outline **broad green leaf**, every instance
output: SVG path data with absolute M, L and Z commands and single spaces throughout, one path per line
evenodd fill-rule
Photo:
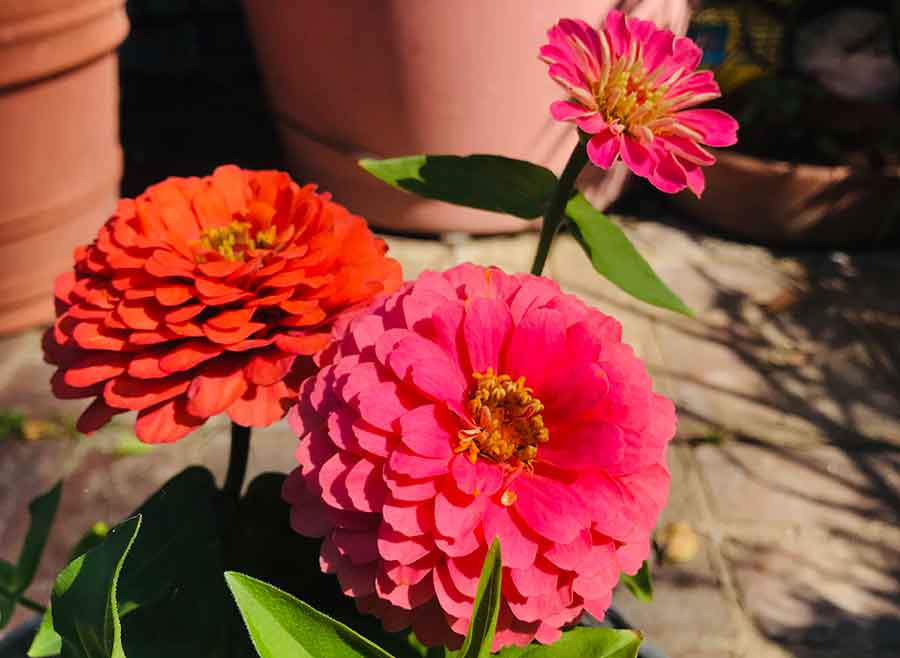
M 31 520 L 22 551 L 17 564 L 17 574 L 18 584 L 21 592 L 30 585 L 38 568 L 53 522 L 62 492 L 62 482 L 60 481 L 50 491 L 35 499 L 29 505 L 29 512 Z
M 234 572 L 226 572 L 225 579 L 236 601 L 258 654 L 262 658 L 391 658 L 390 654 L 343 624 L 334 620 L 289 594 L 254 578 Z
M 641 634 L 635 631 L 603 628 L 588 628 L 580 627 L 564 632 L 558 642 L 548 645 L 533 644 L 525 647 L 509 647 L 498 653 L 496 658 L 636 658 L 642 639 Z
M 29 506 L 30 522 L 23 547 L 13 573 L 6 567 L 0 569 L 0 588 L 4 593 L 0 598 L 0 629 L 9 622 L 17 599 L 31 584 L 43 554 L 61 496 L 62 485 L 60 481 L 48 492 L 32 500 Z
M 59 574 L 53 587 L 52 598 L 54 628 L 62 638 L 61 658 L 125 658 L 122 642 L 122 632 L 116 596 L 118 580 L 126 557 L 140 529 L 142 517 L 136 516 L 127 520 L 112 530 L 106 539 L 96 547 L 72 562 Z
M 645 560 L 640 569 L 634 576 L 622 573 L 621 577 L 621 581 L 634 596 L 641 602 L 648 602 L 652 601 L 653 595 L 653 587 L 649 563 Z
M 566 205 L 566 215 L 575 223 L 576 237 L 590 259 L 595 270 L 614 284 L 634 297 L 650 304 L 692 316 L 692 311 L 659 278 L 647 262 L 636 249 L 622 230 L 599 211 L 595 209 L 585 197 L 578 193 Z
M 37 633 L 27 653 L 29 658 L 46 658 L 50 656 L 56 656 L 60 654 L 62 646 L 62 639 L 54 628 L 52 614 L 52 606 L 49 606 L 43 617 Z
M 489 658 L 495 633 L 500 605 L 502 574 L 501 552 L 499 540 L 495 538 L 485 558 L 477 589 L 473 607 L 473 615 L 463 645 L 459 651 L 447 654 L 456 658 Z
M 137 510 L 142 518 L 141 532 L 136 540 L 120 577 L 118 598 L 124 631 L 124 647 L 129 658 L 190 658 L 223 654 L 226 641 L 225 611 L 229 596 L 222 581 L 221 524 L 218 509 L 218 492 L 213 475 L 203 467 L 191 467 L 172 478 Z
M 364 159 L 359 162 L 362 168 L 381 180 L 395 187 L 424 197 L 469 207 L 513 215 L 525 219 L 542 217 L 557 182 L 556 176 L 549 169 L 526 161 L 491 155 L 454 156 L 450 155 L 416 155 L 382 160 Z
M 225 613 L 228 597 L 222 578 L 220 514 L 218 508 L 218 493 L 213 476 L 205 468 L 192 467 L 175 476 L 147 500 L 138 510 L 142 520 L 140 535 L 136 538 L 118 581 L 117 604 L 123 630 L 123 646 L 129 658 L 189 658 L 222 655 L 226 641 Z M 34 657 L 51 655 L 55 633 L 52 620 L 46 617 L 32 648 Z M 73 551 L 75 557 L 103 535 L 103 524 L 95 524 Z

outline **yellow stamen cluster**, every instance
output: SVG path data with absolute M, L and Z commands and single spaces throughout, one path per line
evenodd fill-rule
M 217 252 L 226 259 L 231 261 L 244 260 L 247 252 L 252 250 L 272 247 L 276 237 L 276 226 L 271 226 L 267 229 L 254 232 L 251 223 L 236 220 L 225 226 L 211 227 L 201 234 L 198 244 L 203 248 Z
M 533 389 L 525 386 L 524 376 L 514 380 L 508 375 L 496 375 L 490 367 L 483 373 L 473 373 L 476 385 L 467 404 L 477 427 L 459 430 L 456 453 L 465 453 L 473 464 L 479 456 L 499 463 L 514 462 L 529 468 L 538 451 L 538 445 L 549 440 L 549 434 L 542 417 L 543 405 L 534 395 Z

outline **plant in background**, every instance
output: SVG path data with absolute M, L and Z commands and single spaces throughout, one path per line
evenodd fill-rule
M 284 174 L 220 168 L 210 178 L 168 179 L 134 200 L 125 200 L 91 245 L 77 251 L 75 272 L 59 279 L 57 323 L 46 335 L 46 357 L 59 368 L 52 383 L 58 396 L 95 398 L 79 422 L 82 430 L 95 430 L 119 412 L 137 410 L 137 435 L 146 442 L 178 441 L 213 415 L 226 411 L 233 421 L 232 455 L 223 492 L 205 468 L 189 468 L 165 485 L 127 520 L 107 533 L 88 533 L 59 577 L 30 656 L 85 658 L 245 656 L 485 657 L 497 649 L 504 658 L 588 655 L 634 658 L 642 637 L 634 631 L 574 627 L 584 610 L 602 616 L 620 576 L 641 599 L 649 597 L 648 538 L 669 491 L 664 449 L 676 430 L 673 405 L 655 393 L 644 365 L 621 339 L 621 325 L 540 276 L 556 233 L 567 221 L 599 274 L 641 300 L 689 315 L 687 307 L 655 274 L 621 230 L 575 190 L 575 178 L 589 160 L 607 167 L 618 157 L 661 189 L 702 191 L 702 166 L 713 158 L 700 146 L 733 144 L 737 124 L 724 113 L 688 108 L 718 92 L 707 75 L 693 71 L 700 51 L 688 41 L 612 11 L 600 33 L 580 21 L 561 20 L 540 53 L 571 98 L 553 104 L 553 116 L 576 123 L 581 138 L 560 178 L 542 166 L 498 156 L 421 155 L 359 163 L 390 185 L 427 197 L 544 222 L 530 276 L 465 264 L 400 286 L 399 268 L 361 220 L 309 187 L 299 188 Z M 262 474 L 241 494 L 250 427 L 274 423 L 298 400 L 289 420 L 300 439 L 292 475 Z M 23 596 L 56 508 L 41 502 L 18 567 L 0 562 L 3 621 L 16 602 L 42 609 Z M 318 602 L 320 611 L 292 595 Z

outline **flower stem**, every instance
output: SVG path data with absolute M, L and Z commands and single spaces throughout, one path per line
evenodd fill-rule
M 18 598 L 18 603 L 24 607 L 29 609 L 40 614 L 46 613 L 46 607 L 27 597 L 20 595 Z
M 249 452 L 251 429 L 232 422 L 231 429 L 231 444 L 228 468 L 223 490 L 225 494 L 236 499 L 240 494 L 245 476 Z
M 539 242 L 531 270 L 533 275 L 541 275 L 543 271 L 552 241 L 565 220 L 565 207 L 572 195 L 577 177 L 588 161 L 585 144 L 580 138 L 560 177 L 544 216 Z
M 22 594 L 14 594 L 0 588 L 0 595 L 7 599 L 12 600 L 22 606 L 35 612 L 42 614 L 46 613 L 46 607 Z

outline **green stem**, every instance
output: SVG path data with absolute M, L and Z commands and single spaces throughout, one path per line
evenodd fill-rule
M 39 603 L 21 594 L 13 594 L 0 588 L 0 595 L 8 599 L 14 600 L 18 604 L 35 612 L 42 614 L 46 613 L 46 607 Z
M 40 614 L 46 613 L 46 607 L 23 595 L 18 596 L 18 603 L 24 607 L 29 609 Z
M 249 452 L 251 429 L 232 422 L 231 429 L 231 444 L 228 468 L 223 490 L 224 493 L 236 499 L 239 497 L 245 477 Z
M 580 139 L 572 153 L 559 179 L 543 219 L 539 242 L 531 270 L 531 274 L 538 275 L 542 274 L 553 239 L 565 220 L 565 208 L 575 188 L 576 179 L 588 160 L 585 143 Z

